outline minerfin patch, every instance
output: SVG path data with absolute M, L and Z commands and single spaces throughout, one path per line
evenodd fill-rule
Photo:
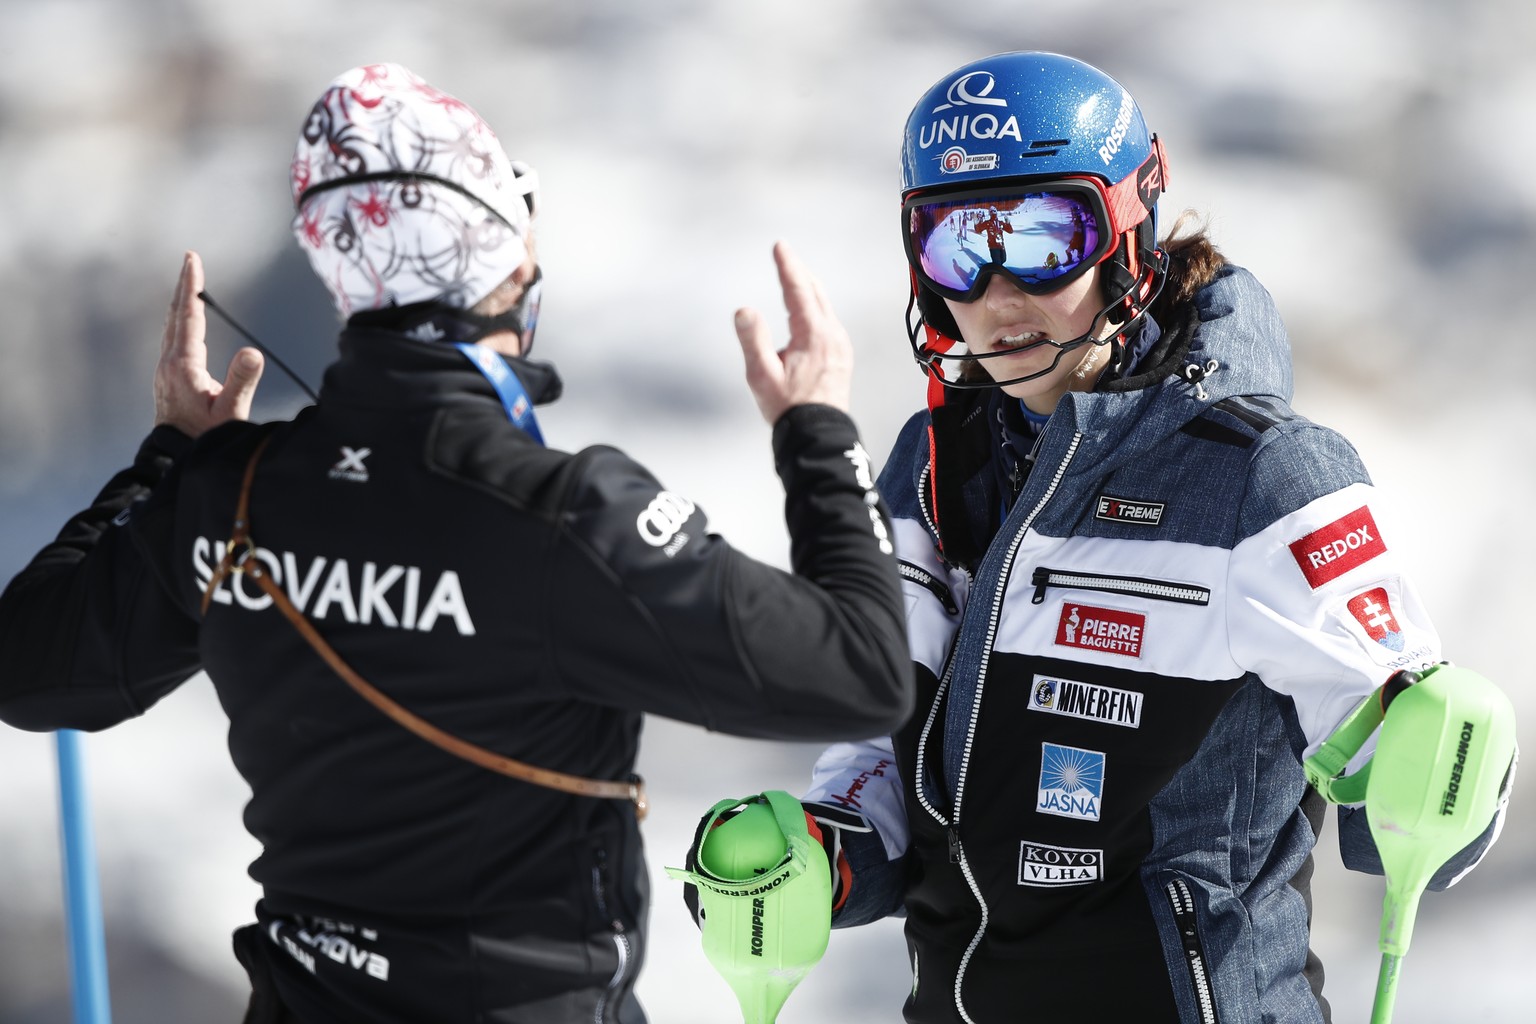
M 1072 848 L 1036 843 L 1024 839 L 1021 843 L 1018 880 L 1019 885 L 1038 887 L 1058 887 L 1090 884 L 1103 880 L 1103 850 Z
M 1044 742 L 1042 746 L 1042 763 L 1037 796 L 1036 812 L 1089 821 L 1100 821 L 1106 758 L 1102 752 Z
M 1132 728 L 1139 728 L 1145 695 L 1139 692 L 1040 675 L 1034 675 L 1029 710 Z

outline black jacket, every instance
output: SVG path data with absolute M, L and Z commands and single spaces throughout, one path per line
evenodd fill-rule
M 234 576 L 219 584 L 205 619 L 201 595 L 229 537 L 243 470 L 260 439 L 270 438 L 253 482 L 250 531 L 264 565 L 344 659 L 383 692 L 442 729 L 509 757 L 580 776 L 623 780 L 633 769 L 644 712 L 737 735 L 805 740 L 862 737 L 898 728 L 912 704 L 898 577 L 866 460 L 849 417 L 822 405 L 792 408 L 773 429 L 795 574 L 752 561 L 709 532 L 703 514 L 613 447 L 570 454 L 545 448 L 514 426 L 488 382 L 457 351 L 378 331 L 345 333 L 317 404 L 287 423 L 224 425 L 193 444 L 172 428 L 156 428 L 129 467 L 11 582 L 0 601 L 0 719 L 24 729 L 100 729 L 141 713 L 199 669 L 207 669 L 230 721 L 230 753 L 253 792 L 244 823 L 264 847 L 250 872 L 265 892 L 257 913 L 282 999 L 305 1020 L 456 1021 L 516 1019 L 639 1019 L 629 992 L 639 960 L 647 888 L 637 826 L 629 803 L 573 796 L 499 776 L 449 755 L 404 730 L 347 688 L 250 581 Z M 508 360 L 536 402 L 559 386 L 547 365 Z

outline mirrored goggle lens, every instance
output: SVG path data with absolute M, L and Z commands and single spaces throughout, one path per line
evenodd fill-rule
M 1056 279 L 1065 277 L 1099 257 L 1105 232 L 1086 193 L 1075 192 L 1042 192 L 913 204 L 908 213 L 909 242 L 920 273 L 933 286 L 957 293 L 968 293 L 985 267 L 1002 266 L 1026 284 L 1048 287 Z

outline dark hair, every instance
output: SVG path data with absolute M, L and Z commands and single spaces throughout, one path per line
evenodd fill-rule
M 1198 291 L 1212 280 L 1227 261 L 1207 233 L 1207 222 L 1192 211 L 1186 210 L 1178 216 L 1160 246 L 1169 256 L 1168 276 L 1162 291 L 1150 309 L 1152 317 L 1160 324 L 1169 325 L 1178 321 L 1178 308 L 1187 305 Z

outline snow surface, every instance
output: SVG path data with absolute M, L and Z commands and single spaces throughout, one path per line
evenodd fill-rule
M 1014 0 L 781 0 L 777 3 L 447 0 L 430 7 L 393 0 L 237 5 L 208 0 L 16 0 L 0 8 L 0 449 L 0 578 L 8 578 L 131 452 L 150 419 L 149 382 L 165 303 L 184 247 L 204 254 L 211 292 L 313 382 L 333 351 L 327 299 L 288 236 L 287 162 L 304 112 L 328 80 L 357 62 L 397 60 L 472 103 L 543 179 L 540 251 L 548 275 L 538 353 L 560 361 L 569 396 L 540 416 L 551 443 L 568 448 L 617 439 L 742 548 L 781 565 L 788 560 L 767 436 L 741 380 L 730 312 L 746 303 L 780 316 L 768 249 L 783 236 L 817 272 L 859 347 L 855 411 L 877 460 L 923 392 L 901 333 L 907 281 L 897 231 L 898 134 L 912 100 L 955 65 L 993 50 L 1034 47 L 1075 53 L 1111 70 L 1136 94 L 1171 158 L 1165 218 L 1186 207 L 1205 212 L 1218 241 L 1272 289 L 1294 335 L 1298 410 L 1349 435 L 1400 512 L 1388 542 L 1407 554 L 1453 659 L 1502 683 L 1527 723 L 1536 711 L 1522 667 L 1532 618 L 1529 514 L 1536 492 L 1526 440 L 1536 433 L 1535 357 L 1523 304 L 1536 264 L 1536 136 L 1525 128 L 1535 80 L 1536 12 L 1519 0 L 1226 3 L 1210 0 L 1020 5 Z M 141 719 L 86 740 L 118 1022 L 237 1020 L 245 984 L 227 943 L 257 894 L 242 872 L 258 850 L 238 825 L 246 788 L 225 759 L 223 721 L 206 680 L 196 680 Z M 733 1020 L 732 995 L 707 964 L 663 865 L 679 863 L 698 814 L 721 796 L 803 786 L 816 748 L 738 740 L 654 719 L 641 758 L 655 808 L 645 826 L 654 881 L 651 953 L 639 990 L 655 1022 Z M 1525 1021 L 1536 995 L 1529 931 L 1536 833 L 1529 780 L 1490 859 L 1452 892 L 1426 896 L 1401 984 L 1397 1021 Z M 51 739 L 0 728 L 0 1021 L 19 1024 L 67 1019 Z M 898 923 L 834 934 L 831 951 L 786 1006 L 784 1022 L 895 1021 L 911 979 Z M 1374 979 L 1381 881 L 1341 871 L 1331 828 L 1319 846 L 1315 935 L 1339 1024 L 1365 1020 Z M 301 397 L 272 367 L 256 415 L 287 416 Z M 214 324 L 209 338 L 220 361 L 235 348 L 233 334 Z

